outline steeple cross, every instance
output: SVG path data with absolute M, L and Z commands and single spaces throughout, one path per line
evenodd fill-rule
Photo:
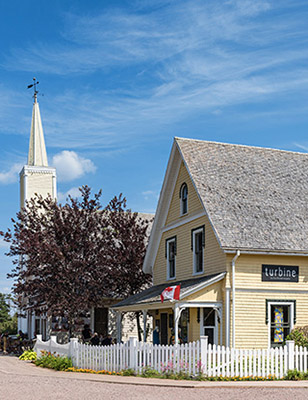
M 28 89 L 33 87 L 34 89 L 34 98 L 36 104 L 37 101 L 37 95 L 38 93 L 37 86 L 39 83 L 34 76 L 33 80 L 33 84 L 28 85 L 27 87 Z

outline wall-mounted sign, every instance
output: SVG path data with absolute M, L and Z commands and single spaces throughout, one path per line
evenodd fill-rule
M 294 282 L 298 282 L 299 272 L 299 267 L 297 266 L 293 266 L 271 265 L 262 265 L 262 281 L 271 281 Z

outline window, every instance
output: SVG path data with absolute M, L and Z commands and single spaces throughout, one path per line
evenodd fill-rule
M 293 328 L 295 316 L 295 301 L 286 301 L 273 300 L 267 301 L 267 305 L 268 309 L 267 312 L 269 319 L 269 347 L 275 347 L 279 346 L 284 345 L 286 338 Z
M 166 240 L 166 248 L 167 268 L 167 279 L 174 279 L 176 275 L 176 237 L 172 237 L 172 238 Z
M 203 268 L 204 238 L 204 226 L 201 227 L 193 230 L 192 231 L 192 240 L 193 262 L 193 272 L 194 274 L 198 274 L 203 273 Z
M 181 211 L 181 215 L 187 214 L 188 210 L 188 190 L 186 182 L 181 185 L 180 191 Z

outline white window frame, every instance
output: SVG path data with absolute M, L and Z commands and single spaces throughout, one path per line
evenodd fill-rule
M 172 280 L 176 279 L 176 237 L 172 237 L 172 238 L 166 240 L 166 254 L 167 272 L 167 280 Z M 169 247 L 170 243 L 174 243 L 175 247 L 174 260 L 174 275 L 172 278 L 170 275 L 169 251 Z
M 188 213 L 188 187 L 186 183 L 187 182 L 184 182 L 181 187 L 180 190 L 180 215 L 183 216 L 187 215 Z M 184 214 L 183 209 L 183 191 L 186 186 L 187 191 L 186 206 L 186 211 Z
M 268 301 L 267 305 L 268 309 L 267 308 L 268 318 L 268 348 L 271 348 L 271 306 L 275 305 L 279 306 L 281 305 L 285 305 L 290 306 L 290 330 L 291 332 L 294 327 L 294 302 L 288 301 L 282 301 L 275 300 L 271 301 Z
M 196 269 L 197 265 L 196 264 L 196 256 L 195 252 L 196 242 L 196 234 L 200 233 L 203 234 L 204 234 L 204 229 L 205 228 L 201 227 L 198 229 L 193 230 L 192 235 L 193 233 L 193 246 L 192 250 L 193 254 L 193 275 L 200 275 L 204 273 L 204 246 L 202 246 L 202 271 L 197 272 Z M 204 237 L 203 240 L 205 239 Z

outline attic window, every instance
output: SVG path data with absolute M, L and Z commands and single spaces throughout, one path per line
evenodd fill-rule
M 181 215 L 187 214 L 188 210 L 188 190 L 186 182 L 181 185 L 180 192 L 180 196 L 181 206 L 180 204 L 181 210 Z

